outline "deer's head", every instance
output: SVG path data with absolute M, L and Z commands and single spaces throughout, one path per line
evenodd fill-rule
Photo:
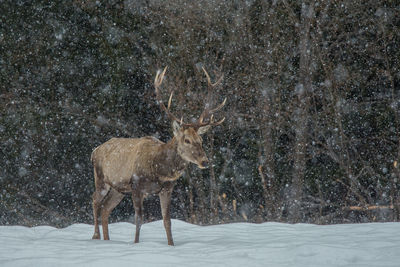
M 218 121 L 214 121 L 214 118 L 213 114 L 224 106 L 226 102 L 226 97 L 223 102 L 214 109 L 210 109 L 209 101 L 210 102 L 212 88 L 221 82 L 222 77 L 218 79 L 216 83 L 211 83 L 210 77 L 204 68 L 203 69 L 208 82 L 208 92 L 204 109 L 198 120 L 194 123 L 184 123 L 183 118 L 179 119 L 173 114 L 171 113 L 170 109 L 173 93 L 171 93 L 169 99 L 167 108 L 162 101 L 159 88 L 163 80 L 167 67 L 162 72 L 158 71 L 156 75 L 154 84 L 155 88 L 156 96 L 162 110 L 164 110 L 173 122 L 173 131 L 177 144 L 177 150 L 179 155 L 185 160 L 195 164 L 202 169 L 208 167 L 208 160 L 202 146 L 202 140 L 201 136 L 213 126 L 219 125 L 226 119 L 224 118 Z
M 210 127 L 206 126 L 200 127 L 197 131 L 192 127 L 186 128 L 181 126 L 178 122 L 174 121 L 173 124 L 173 130 L 177 143 L 177 147 L 178 153 L 185 161 L 191 162 L 195 164 L 202 169 L 208 167 L 208 160 L 204 151 L 202 147 L 202 138 L 200 135 L 206 132 Z

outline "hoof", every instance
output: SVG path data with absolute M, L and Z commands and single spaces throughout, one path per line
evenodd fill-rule
M 95 233 L 92 238 L 93 239 L 100 239 L 100 234 L 96 233 Z

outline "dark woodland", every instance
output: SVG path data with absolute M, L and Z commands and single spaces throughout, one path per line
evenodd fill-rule
M 157 70 L 169 66 L 162 88 L 162 97 L 167 101 L 172 90 L 174 94 L 171 110 L 188 121 L 196 119 L 203 109 L 208 84 L 201 67 L 206 68 L 212 80 L 224 77 L 222 83 L 213 91 L 212 105 L 227 99 L 225 107 L 219 111 L 216 119 L 226 118 L 222 125 L 215 127 L 204 135 L 203 146 L 211 163 L 208 169 L 200 170 L 192 163 L 178 181 L 173 194 L 171 214 L 174 218 L 201 225 L 235 222 L 277 222 L 321 224 L 400 221 L 400 1 L 266 0 L 239 0 L 187 1 L 182 0 L 38 1 L 7 0 L 0 3 L 0 225 L 49 225 L 62 227 L 75 223 L 93 223 L 91 196 L 94 190 L 93 167 L 89 158 L 93 149 L 113 137 L 155 136 L 166 143 L 172 136 L 171 122 L 157 104 L 153 81 Z M 110 216 L 110 222 L 123 221 L 134 222 L 134 210 L 130 197 L 126 197 Z M 144 202 L 145 222 L 162 219 L 158 197 L 150 196 Z

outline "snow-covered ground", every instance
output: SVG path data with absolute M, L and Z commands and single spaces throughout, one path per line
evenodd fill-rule
M 163 226 L 161 221 L 144 224 L 141 231 L 141 243 L 134 245 L 133 240 L 135 225 L 128 223 L 116 223 L 110 225 L 110 241 L 91 240 L 93 225 L 77 224 L 61 229 L 45 226 L 30 228 L 18 226 L 0 226 L 0 266 L 97 266 L 249 266 L 347 266 L 351 267 L 360 266 L 400 266 L 400 223 L 383 223 L 336 225 L 323 226 L 304 224 L 294 224 L 268 223 L 258 224 L 240 223 L 210 226 L 197 226 L 173 219 L 174 247 L 168 246 Z

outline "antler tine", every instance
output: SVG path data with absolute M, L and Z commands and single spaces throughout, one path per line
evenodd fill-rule
M 208 125 L 215 126 L 220 125 L 221 123 L 225 121 L 225 117 L 220 120 L 216 122 L 213 121 L 214 117 L 214 115 L 211 115 L 210 120 L 210 124 Z
M 208 85 L 209 85 L 213 84 L 211 82 L 211 80 L 209 75 L 203 66 L 202 69 L 205 74 L 207 79 Z
M 171 93 L 171 94 L 168 101 L 168 107 L 165 107 L 165 106 L 162 100 L 159 88 L 162 83 L 163 79 L 167 69 L 167 67 L 165 67 L 162 73 L 160 70 L 157 71 L 154 83 L 155 88 L 156 98 L 159 103 L 161 109 L 166 112 L 169 118 L 176 121 L 181 123 L 182 125 L 182 120 L 178 119 L 174 114 L 169 111 L 171 105 L 173 93 Z
M 216 122 L 210 123 L 209 125 L 213 126 L 217 126 L 221 124 L 225 121 L 225 117 L 222 118 L 222 119 Z
M 223 107 L 225 106 L 227 99 L 226 97 L 224 100 L 220 105 L 213 109 L 208 112 L 211 114 L 212 114 L 219 110 Z
M 157 91 L 159 86 L 160 86 L 162 82 L 167 69 L 167 66 L 166 66 L 163 71 L 162 73 L 159 69 L 157 72 L 154 83 L 155 85 L 156 91 Z M 160 75 L 161 73 L 161 77 Z
M 223 79 L 223 75 L 221 75 L 221 77 L 214 83 L 212 83 L 209 75 L 203 66 L 202 69 L 206 76 L 207 80 L 209 86 L 214 87 L 219 84 L 222 80 Z
M 173 95 L 173 91 L 172 91 L 169 98 L 167 108 L 169 111 L 171 104 Z

